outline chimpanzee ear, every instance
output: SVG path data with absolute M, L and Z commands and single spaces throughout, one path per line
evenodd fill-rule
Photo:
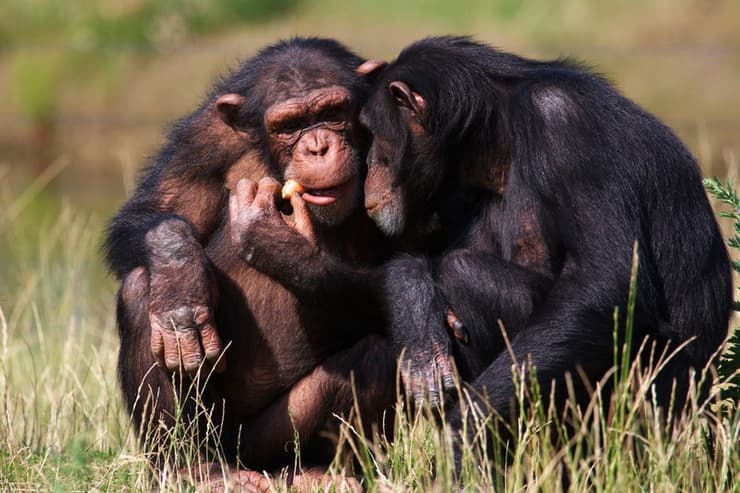
M 386 61 L 375 59 L 371 59 L 364 62 L 355 69 L 355 72 L 359 75 L 365 77 L 372 78 L 377 75 L 381 69 L 388 65 Z
M 231 127 L 237 130 L 236 126 L 238 121 L 239 111 L 245 100 L 245 97 L 241 95 L 233 93 L 229 93 L 220 96 L 216 101 L 216 109 L 222 121 Z
M 389 92 L 399 106 L 405 107 L 413 111 L 416 115 L 421 117 L 424 116 L 426 107 L 426 102 L 422 96 L 411 90 L 405 82 L 399 81 L 394 81 L 389 83 Z

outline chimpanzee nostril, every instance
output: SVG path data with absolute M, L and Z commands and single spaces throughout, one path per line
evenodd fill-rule
M 329 142 L 323 139 L 318 139 L 307 146 L 309 153 L 315 156 L 320 157 L 325 156 L 329 149 Z

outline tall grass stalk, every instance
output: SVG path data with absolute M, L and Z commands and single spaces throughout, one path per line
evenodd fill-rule
M 52 201 L 38 195 L 8 217 L 3 214 L 23 195 L 0 184 L 0 337 L 0 491 L 143 491 L 154 485 L 164 491 L 194 491 L 190 479 L 203 468 L 198 446 L 211 437 L 220 419 L 203 406 L 197 409 L 212 420 L 204 436 L 181 419 L 169 432 L 176 465 L 165 475 L 151 478 L 148 458 L 141 452 L 118 392 L 115 366 L 118 343 L 113 321 L 115 282 L 104 274 L 98 252 L 103 219 L 83 213 L 62 201 Z M 569 408 L 562 414 L 536 384 L 523 384 L 525 372 L 537 368 L 514 367 L 520 416 L 509 428 L 513 441 L 493 433 L 495 420 L 471 404 L 467 389 L 459 389 L 466 415 L 471 417 L 462 456 L 460 477 L 456 477 L 450 429 L 429 409 L 409 414 L 410 405 L 399 394 L 392 431 L 367 433 L 357 413 L 344 417 L 338 441 L 343 454 L 336 457 L 333 470 L 336 474 L 354 463 L 354 470 L 368 491 L 448 491 L 463 486 L 468 491 L 711 491 L 738 491 L 736 477 L 740 468 L 740 410 L 724 390 L 738 373 L 725 372 L 711 393 L 717 398 L 708 406 L 690 398 L 687 412 L 670 428 L 651 402 L 650 387 L 657 371 L 672 355 L 655 353 L 649 366 L 624 349 L 615 353 L 614 368 L 599 382 L 592 382 L 596 393 L 587 409 Z M 615 340 L 627 344 L 631 311 L 615 322 Z M 219 462 L 223 454 L 215 439 L 208 458 Z M 615 388 L 608 402 L 597 391 L 607 385 Z M 330 491 L 345 488 L 339 476 Z M 286 488 L 280 477 L 274 483 L 278 491 Z M 200 401 L 196 385 L 188 396 Z M 651 346 L 639 349 L 651 356 Z M 723 406 L 715 403 L 720 397 L 726 397 Z M 723 361 L 735 361 L 728 352 Z

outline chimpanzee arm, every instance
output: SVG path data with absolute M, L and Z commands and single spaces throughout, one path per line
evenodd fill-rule
M 613 320 L 611 315 L 615 306 L 624 306 L 627 292 L 619 293 L 612 289 L 601 289 L 602 306 L 598 308 L 583 302 L 585 279 L 569 278 L 560 278 L 553 287 L 544 303 L 531 318 L 530 323 L 511 339 L 511 347 L 517 365 L 533 366 L 540 386 L 542 396 L 550 396 L 550 385 L 555 384 L 556 398 L 561 404 L 566 395 L 566 373 L 570 373 L 578 398 L 585 398 L 587 386 L 593 386 L 596 382 L 581 382 L 579 367 L 585 375 L 603 375 L 613 364 Z M 498 415 L 507 421 L 512 415 L 515 392 L 512 376 L 513 361 L 509 352 L 505 351 L 500 353 L 490 366 L 475 380 L 473 386 L 481 396 L 486 393 L 487 399 L 474 398 L 484 412 L 490 408 L 495 409 Z M 452 425 L 460 426 L 459 414 L 453 414 Z
M 241 259 L 251 267 L 279 283 L 294 294 L 299 301 L 314 306 L 325 306 L 327 312 L 333 312 L 332 322 L 346 321 L 354 325 L 360 320 L 366 320 L 364 327 L 372 326 L 376 330 L 385 325 L 381 321 L 383 317 L 381 289 L 381 271 L 368 262 L 358 262 L 342 257 L 326 248 L 324 241 L 315 239 L 305 203 L 297 194 L 292 197 L 293 215 L 287 219 L 277 210 L 276 197 L 280 192 L 280 185 L 273 178 L 264 178 L 257 184 L 249 180 L 240 181 L 230 195 L 229 213 L 230 217 L 229 228 L 233 246 Z M 353 236 L 343 232 L 348 241 L 358 242 L 366 251 L 368 247 L 362 236 Z
M 265 178 L 257 184 L 249 180 L 240 181 L 231 195 L 229 208 L 232 242 L 239 251 L 240 257 L 252 267 L 280 283 L 295 294 L 299 300 L 328 304 L 340 311 L 345 308 L 361 311 L 350 315 L 354 318 L 372 315 L 375 320 L 381 311 L 378 291 L 380 275 L 374 268 L 354 264 L 326 251 L 314 241 L 305 206 L 298 197 L 293 197 L 295 223 L 291 226 L 284 220 L 276 206 L 276 196 L 280 190 L 280 185 L 273 179 Z
M 434 404 L 437 397 L 436 378 L 441 377 L 444 384 L 452 385 L 449 358 L 454 354 L 455 362 L 463 378 L 467 380 L 475 378 L 504 347 L 498 323 L 500 319 L 509 334 L 513 334 L 522 327 L 551 284 L 548 278 L 490 254 L 468 250 L 456 250 L 445 255 L 436 262 L 421 257 L 399 256 L 386 266 L 384 291 L 389 313 L 389 329 L 397 351 L 405 350 L 407 354 L 404 379 L 416 400 L 428 395 Z M 464 325 L 466 340 L 460 341 L 450 337 L 446 319 L 446 308 L 451 308 Z
M 144 238 L 148 232 L 164 221 L 172 220 L 185 222 L 189 227 L 181 230 L 191 230 L 196 239 L 202 244 L 218 224 L 226 204 L 225 183 L 227 170 L 245 153 L 245 145 L 234 131 L 220 120 L 212 105 L 206 103 L 202 108 L 174 125 L 168 137 L 168 142 L 154 159 L 152 164 L 145 172 L 133 196 L 124 205 L 112 220 L 108 228 L 105 244 L 106 259 L 112 271 L 121 279 L 134 268 L 148 265 Z
M 146 267 L 151 346 L 155 358 L 170 371 L 182 366 L 185 372 L 196 372 L 204 358 L 222 370 L 223 364 L 218 360 L 221 350 L 221 344 L 215 329 L 213 313 L 217 292 L 203 246 L 221 218 L 225 206 L 227 170 L 238 161 L 240 156 L 250 157 L 236 133 L 219 119 L 211 103 L 206 103 L 192 115 L 177 123 L 170 134 L 166 145 L 154 160 L 154 164 L 148 169 L 133 196 L 116 215 L 108 228 L 105 249 L 109 266 L 121 280 L 140 267 Z
M 259 241 L 250 243 L 242 253 L 242 258 L 255 268 L 283 285 L 301 297 L 319 296 L 323 298 L 335 298 L 340 300 L 348 296 L 355 297 L 359 293 L 370 296 L 374 289 L 370 287 L 377 284 L 378 274 L 375 269 L 353 265 L 328 252 L 307 242 L 305 238 L 289 228 L 276 229 L 265 223 L 261 223 L 252 230 L 249 236 L 263 238 Z

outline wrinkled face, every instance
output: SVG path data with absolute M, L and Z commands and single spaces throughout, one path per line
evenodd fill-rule
M 366 132 L 357 123 L 358 109 L 362 102 L 346 85 L 355 78 L 362 75 L 324 58 L 318 57 L 276 66 L 276 70 L 265 74 L 252 95 L 262 94 L 256 98 L 233 93 L 220 96 L 216 102 L 216 109 L 221 119 L 253 145 L 263 149 L 265 162 L 269 164 L 276 178 L 286 181 L 290 179 L 297 181 L 302 187 L 302 196 L 317 223 L 331 226 L 343 222 L 361 203 L 364 170 L 362 149 L 366 141 Z M 253 121 L 251 115 L 259 115 L 258 121 Z
M 365 207 L 368 214 L 382 232 L 389 236 L 396 236 L 403 232 L 405 225 L 405 202 L 402 188 L 398 186 L 397 167 L 391 165 L 393 160 L 392 143 L 384 139 L 379 135 L 374 135 L 367 159 L 368 169 L 364 187 Z M 368 120 L 368 129 L 372 123 Z
M 367 158 L 368 169 L 364 187 L 366 211 L 385 235 L 398 236 L 404 232 L 414 211 L 425 206 L 419 202 L 430 193 L 423 176 L 415 175 L 412 170 L 419 164 L 424 166 L 430 143 L 422 121 L 425 102 L 418 94 L 412 92 L 404 83 L 392 82 L 388 85 L 383 84 L 376 90 L 361 112 L 360 121 L 372 134 L 372 141 Z
M 273 103 L 264 113 L 264 126 L 268 136 L 271 159 L 279 165 L 284 180 L 292 179 L 298 181 L 305 191 L 302 196 L 316 220 L 327 225 L 337 224 L 344 220 L 358 204 L 361 196 L 361 158 L 358 152 L 361 140 L 356 120 L 357 116 L 356 104 L 349 90 L 340 86 L 332 85 L 308 91 L 304 94 Z

